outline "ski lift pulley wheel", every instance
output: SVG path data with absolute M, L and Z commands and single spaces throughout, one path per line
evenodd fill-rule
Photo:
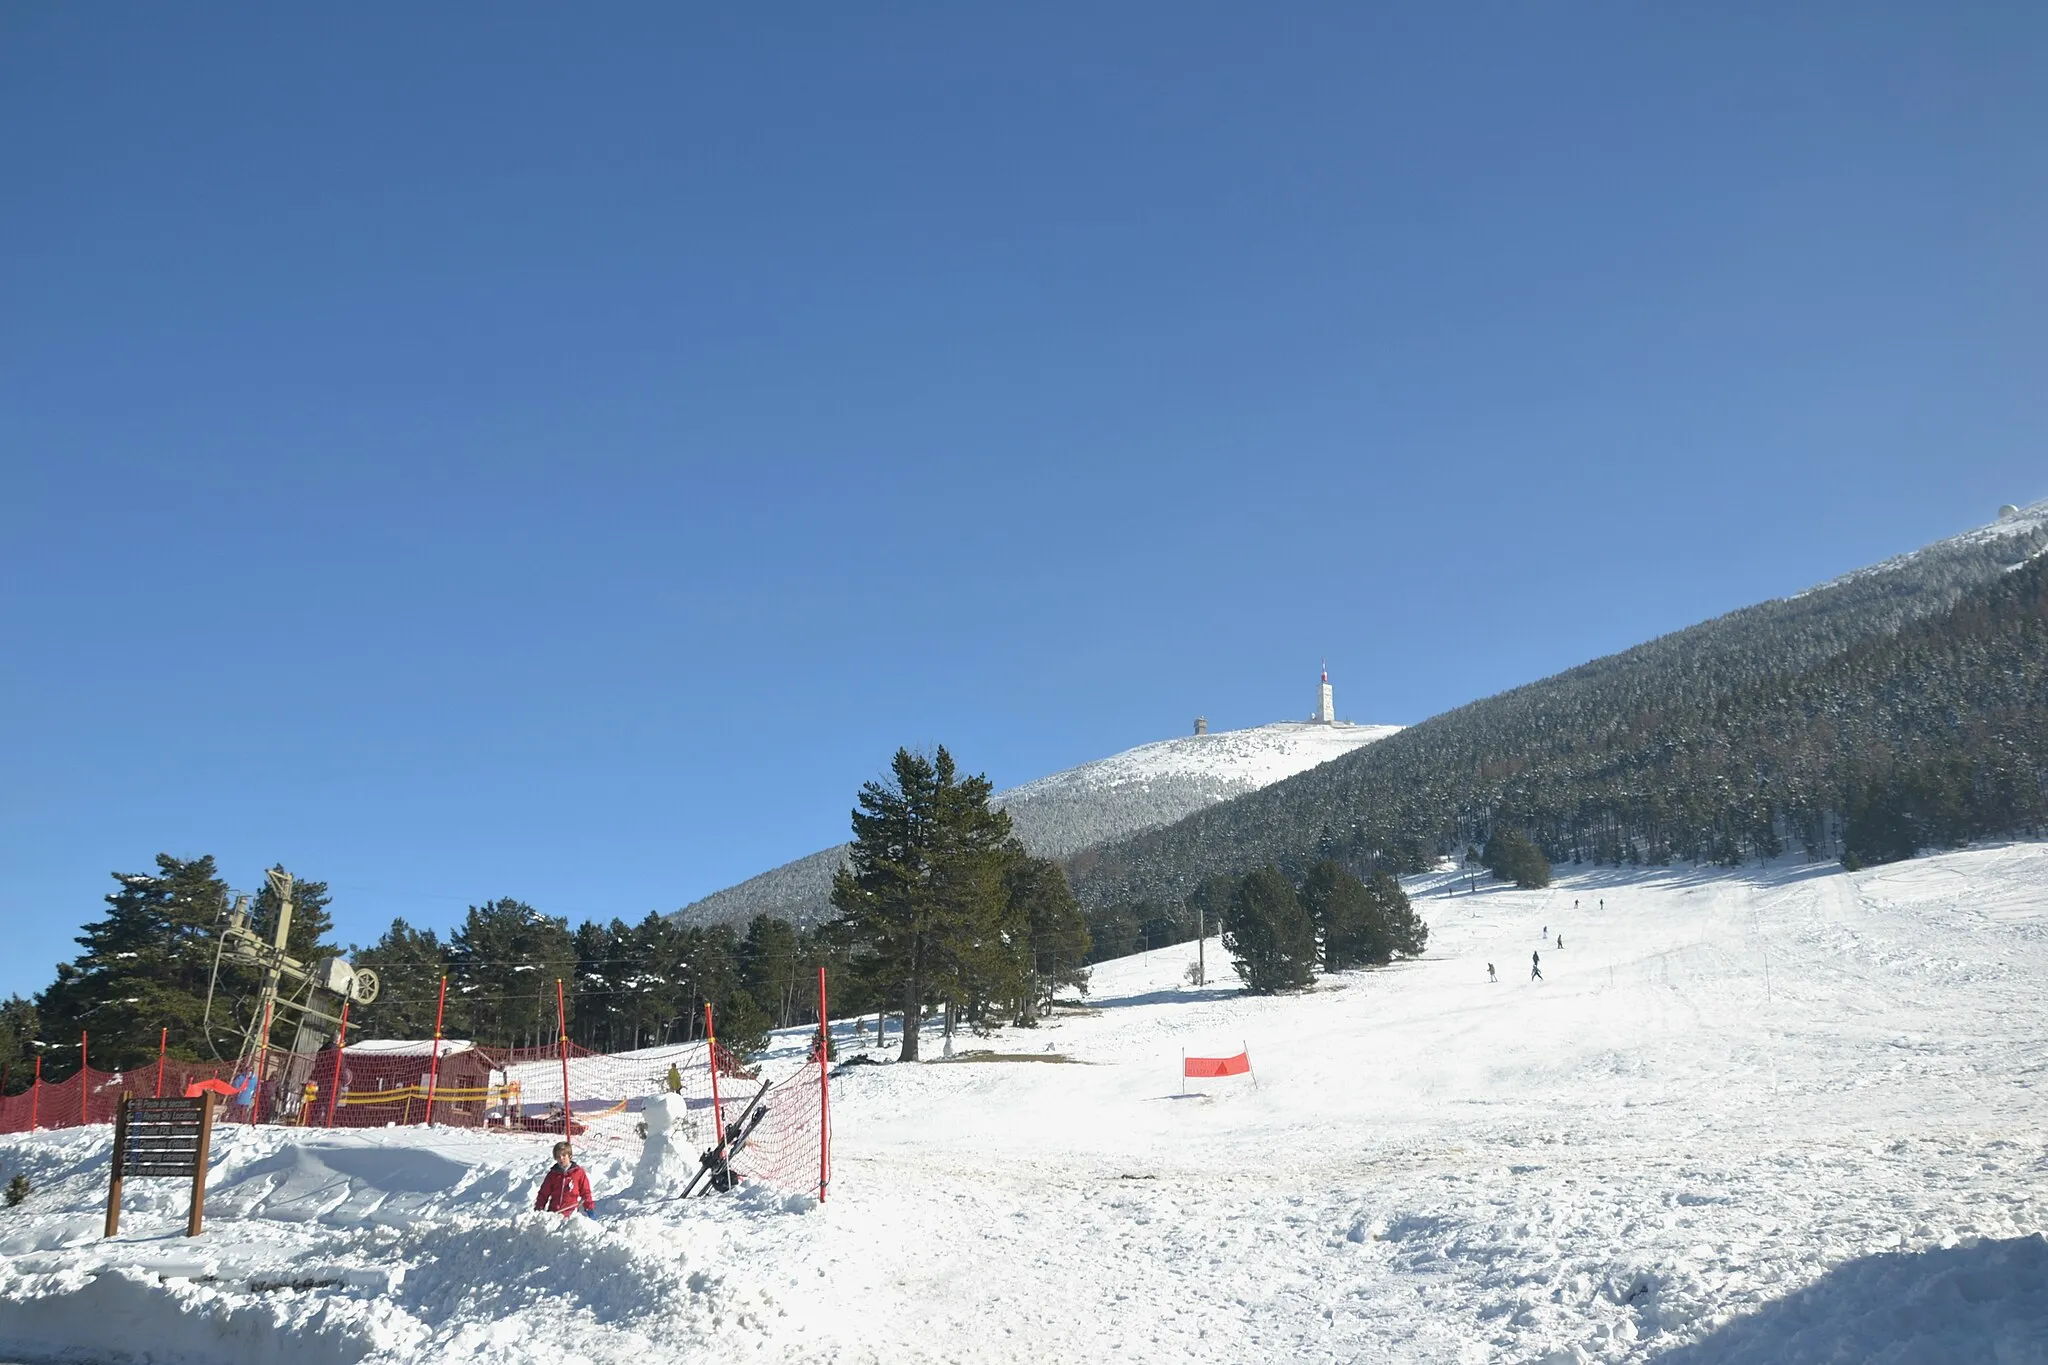
M 356 967 L 349 985 L 348 996 L 354 1003 L 366 1006 L 374 1002 L 378 994 L 380 984 L 378 975 L 374 969 L 363 967 Z

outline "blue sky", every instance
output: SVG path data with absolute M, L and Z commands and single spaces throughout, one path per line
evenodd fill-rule
M 343 936 L 370 939 L 395 915 L 444 927 L 470 902 L 507 894 L 576 919 L 663 910 L 842 837 L 854 790 L 901 744 L 941 743 L 1004 786 L 1158 737 L 1306 715 L 1326 655 L 1347 717 L 1405 722 L 1988 520 L 2001 502 L 2048 497 L 2048 9 L 2037 6 L 1247 6 L 600 8 L 491 6 L 338 14 L 265 7 L 13 6 L 0 19 L 0 908 L 10 939 L 0 991 L 39 989 L 112 882 L 161 851 L 216 854 L 239 887 L 272 861 L 332 882 Z

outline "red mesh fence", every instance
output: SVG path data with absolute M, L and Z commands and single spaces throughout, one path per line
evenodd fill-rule
M 671 1092 L 685 1100 L 685 1140 L 707 1149 L 718 1140 L 708 1053 L 703 1042 L 607 1055 L 570 1045 L 567 1062 L 568 1098 L 565 1117 L 563 1056 L 555 1048 L 494 1051 L 445 1042 L 436 1066 L 432 1044 L 369 1042 L 307 1054 L 269 1052 L 259 1068 L 175 1060 L 118 1073 L 91 1069 L 56 1083 L 39 1082 L 26 1093 L 0 1098 L 0 1134 L 112 1122 L 122 1094 L 183 1096 L 204 1085 L 221 1094 L 217 1122 L 348 1128 L 434 1124 L 467 1128 L 556 1133 L 566 1130 L 579 1142 L 637 1145 L 641 1141 L 641 1114 L 651 1096 Z M 732 1166 L 742 1175 L 792 1190 L 817 1192 L 822 1185 L 824 1128 L 820 1068 L 815 1060 L 787 1058 L 770 1069 L 777 1079 L 763 1105 L 767 1111 Z M 738 1118 L 764 1077 L 720 1047 L 719 1109 L 727 1123 Z

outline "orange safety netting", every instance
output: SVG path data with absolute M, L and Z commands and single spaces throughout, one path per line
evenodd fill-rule
M 222 1093 L 216 1122 L 340 1128 L 435 1125 L 515 1132 L 568 1133 L 580 1143 L 638 1144 L 646 1100 L 667 1092 L 684 1099 L 685 1139 L 705 1149 L 717 1143 L 716 1111 L 729 1123 L 738 1119 L 763 1079 L 721 1046 L 716 1109 L 708 1052 L 703 1042 L 601 1055 L 572 1044 L 565 1048 L 495 1050 L 454 1043 L 434 1044 L 370 1042 L 302 1054 L 271 1052 L 250 1068 L 169 1060 L 118 1073 L 92 1069 L 0 1100 L 0 1134 L 113 1122 L 121 1096 L 184 1096 L 203 1084 Z M 732 1165 L 739 1174 L 793 1190 L 821 1191 L 823 1185 L 825 1124 L 822 1070 L 815 1058 L 781 1068 L 764 1104 L 766 1112 Z

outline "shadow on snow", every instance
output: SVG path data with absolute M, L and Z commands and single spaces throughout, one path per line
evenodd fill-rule
M 1725 1325 L 1704 1340 L 1655 1356 L 1656 1365 L 1799 1365 L 1846 1361 L 1927 1362 L 1997 1362 L 2001 1365 L 2041 1365 L 2048 1360 L 2048 1238 L 2037 1234 L 1914 1253 L 1884 1253 L 1847 1262 L 1796 1293 Z

